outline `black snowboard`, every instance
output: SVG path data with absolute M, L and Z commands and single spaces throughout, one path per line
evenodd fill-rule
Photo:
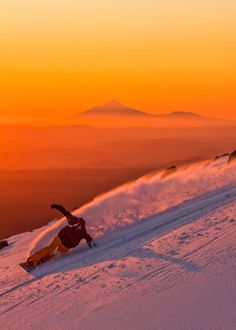
M 34 268 L 37 268 L 34 266 L 29 266 L 25 263 L 20 263 L 19 266 L 23 268 L 26 272 L 30 273 Z

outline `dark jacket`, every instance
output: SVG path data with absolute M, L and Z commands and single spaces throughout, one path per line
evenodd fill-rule
M 85 226 L 85 221 L 83 218 L 79 218 L 74 216 L 63 207 L 63 206 L 55 204 L 55 205 L 50 206 L 54 209 L 57 209 L 63 213 L 67 219 L 68 223 L 69 224 L 62 229 L 61 229 L 58 235 L 62 243 L 65 247 L 70 249 L 75 247 L 79 244 L 82 239 L 85 239 L 88 245 L 91 247 L 91 241 L 93 240 L 91 236 L 87 233 Z
M 80 223 L 78 226 L 72 227 L 68 225 L 62 229 L 60 231 L 58 235 L 63 245 L 67 248 L 73 248 L 77 246 L 83 238 L 84 239 L 85 239 L 89 246 L 91 244 L 89 244 L 92 240 L 91 236 L 87 233 L 85 226 L 85 222 L 84 219 L 80 218 L 78 218 L 78 219 Z

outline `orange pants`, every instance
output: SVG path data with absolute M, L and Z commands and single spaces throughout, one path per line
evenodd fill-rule
M 43 248 L 28 258 L 27 262 L 33 262 L 34 265 L 38 265 L 36 264 L 40 263 L 41 259 L 46 259 L 50 258 L 53 254 L 54 250 L 58 249 L 60 252 L 65 253 L 69 250 L 69 249 L 64 246 L 63 245 L 59 237 L 60 236 L 56 236 L 52 242 L 47 246 Z

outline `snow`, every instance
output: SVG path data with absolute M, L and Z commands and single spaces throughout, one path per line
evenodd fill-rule
M 47 243 L 65 222 L 65 218 L 33 231 L 14 236 L 9 239 L 10 246 L 0 252 L 0 320 L 1 328 L 12 329 L 58 329 L 99 329 L 103 330 L 134 329 L 235 329 L 236 281 L 236 164 L 227 165 L 224 158 L 214 162 L 208 162 L 185 168 L 163 180 L 160 173 L 147 176 L 119 188 L 98 198 L 74 213 L 86 218 L 91 232 L 96 238 L 99 247 L 91 250 L 84 244 L 72 250 L 65 256 L 58 256 L 37 268 L 30 274 L 25 273 L 18 265 L 26 255 Z
M 162 172 L 147 175 L 133 182 L 129 183 L 100 196 L 90 203 L 75 211 L 75 215 L 83 217 L 86 219 L 88 227 L 96 238 L 100 238 L 113 231 L 155 216 L 166 210 L 179 205 L 188 200 L 212 191 L 214 196 L 214 190 L 229 185 L 236 180 L 236 165 L 225 166 L 226 158 L 221 158 L 214 162 L 204 162 L 181 169 L 177 172 L 162 180 Z M 63 217 L 60 221 L 57 221 L 44 228 L 26 251 L 25 258 L 49 242 L 66 223 L 66 221 Z

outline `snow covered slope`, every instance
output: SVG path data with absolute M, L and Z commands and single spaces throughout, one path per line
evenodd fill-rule
M 96 239 L 98 247 L 90 251 L 84 244 L 72 250 L 64 257 L 59 256 L 35 269 L 31 274 L 25 273 L 17 264 L 30 253 L 47 244 L 65 223 L 65 218 L 33 231 L 9 238 L 10 246 L 0 252 L 0 324 L 2 328 L 11 329 L 52 329 L 179 329 L 235 329 L 236 281 L 236 164 L 226 165 L 226 159 L 222 158 L 214 162 L 204 162 L 183 169 L 161 180 L 162 172 L 146 176 L 101 196 L 74 213 L 86 217 L 89 230 Z

